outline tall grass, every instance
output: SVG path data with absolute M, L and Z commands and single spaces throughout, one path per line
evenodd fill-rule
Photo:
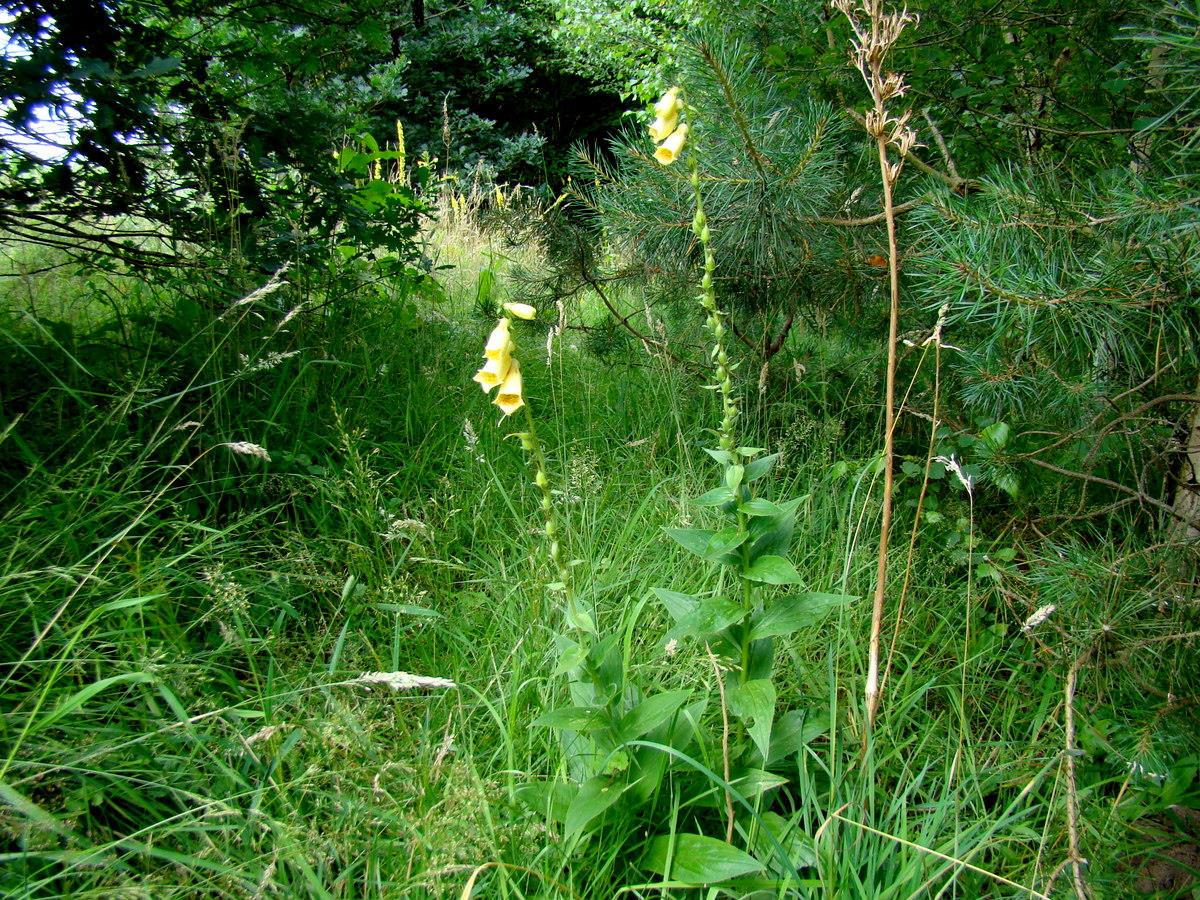
M 548 811 L 523 801 L 525 787 L 566 771 L 561 746 L 531 721 L 562 700 L 536 542 L 536 497 L 517 448 L 488 426 L 494 411 L 470 379 L 494 291 L 506 292 L 504 257 L 527 255 L 463 222 L 445 224 L 436 259 L 488 263 L 446 274 L 448 302 L 398 296 L 333 305 L 295 280 L 251 303 L 191 285 L 133 285 L 120 298 L 79 297 L 113 316 L 56 323 L 43 311 L 4 320 L 4 343 L 0 608 L 0 823 L 5 839 L 0 886 L 10 896 L 459 897 L 465 889 L 502 898 L 688 895 L 655 882 L 638 864 L 649 835 L 619 817 L 567 845 Z M 780 709 L 795 710 L 807 739 L 761 807 L 796 825 L 787 841 L 798 896 L 1034 896 L 1067 888 L 1050 877 L 1067 852 L 1062 695 L 1067 668 L 1081 652 L 1093 654 L 1079 681 L 1083 839 L 1097 889 L 1128 891 L 1144 860 L 1172 841 L 1172 805 L 1192 802 L 1195 783 L 1180 766 L 1196 751 L 1178 622 L 1195 612 L 1184 599 L 1158 608 L 1182 583 L 1131 546 L 1106 549 L 1098 536 L 989 570 L 968 605 L 966 563 L 1015 542 L 986 517 L 966 529 L 966 498 L 935 484 L 943 525 L 924 529 L 885 703 L 864 755 L 865 713 L 860 698 L 871 609 L 861 601 L 781 646 Z M 712 404 L 688 369 L 630 343 L 595 357 L 572 331 L 522 360 L 572 540 L 573 566 L 605 631 L 623 634 L 626 661 L 647 687 L 689 687 L 710 698 L 705 723 L 720 723 L 715 677 L 703 647 L 664 648 L 666 617 L 648 597 L 653 584 L 705 586 L 706 568 L 679 558 L 660 532 L 707 515 L 686 503 L 709 480 Z M 808 355 L 835 390 L 795 380 L 750 418 L 759 445 L 788 448 L 780 488 L 805 496 L 792 553 L 808 589 L 870 592 L 878 513 L 867 427 L 836 385 L 836 360 Z M 722 830 L 718 744 L 705 740 L 653 802 L 656 832 Z M 352 684 L 366 671 L 403 671 L 455 680 L 458 689 L 391 694 Z M 1177 693 L 1132 706 L 1148 668 L 1176 672 Z M 1053 596 L 1063 610 L 1044 632 L 1022 633 L 1023 618 Z M 901 476 L 897 509 L 903 526 L 919 484 Z M 599 327 L 599 305 L 585 301 L 579 326 Z M 1106 596 L 1110 617 L 1085 612 L 1090 595 Z M 231 449 L 241 441 L 263 447 L 270 461 Z M 642 285 L 615 299 L 635 309 Z M 752 896 L 756 886 L 743 883 L 723 895 Z

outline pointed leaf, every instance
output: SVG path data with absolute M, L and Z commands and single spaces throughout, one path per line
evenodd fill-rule
M 696 506 L 709 507 L 714 507 L 734 500 L 734 495 L 726 485 L 712 489 L 691 502 Z
M 787 856 L 792 866 L 796 868 L 816 865 L 817 859 L 812 838 L 799 826 L 796 819 L 790 822 L 777 813 L 768 811 L 762 814 L 762 821 L 787 852 Z M 764 831 L 759 830 L 753 848 L 764 858 L 769 858 L 773 865 L 778 861 L 769 837 Z M 795 875 L 791 872 L 784 873 L 779 875 Z
M 583 707 L 562 707 L 544 712 L 531 723 L 535 726 L 563 729 L 579 732 L 593 731 L 601 727 L 602 721 L 599 712 L 595 709 Z
M 776 696 L 775 686 L 770 679 L 764 678 L 750 681 L 740 684 L 735 683 L 726 690 L 730 712 L 748 724 L 748 733 L 765 760 L 769 755 Z
M 581 785 L 578 793 L 571 802 L 565 815 L 564 828 L 565 836 L 568 841 L 581 834 L 588 824 L 610 807 L 620 798 L 623 789 L 605 777 L 597 776 L 587 780 Z
M 752 640 L 768 637 L 788 635 L 802 628 L 814 625 L 832 610 L 859 599 L 852 595 L 812 592 L 803 592 L 772 598 L 765 609 L 754 618 L 750 635 Z
M 754 498 L 740 505 L 739 509 L 748 516 L 780 516 L 784 515 L 784 510 L 776 504 L 763 498 Z
M 730 526 L 715 533 L 707 543 L 705 555 L 708 559 L 718 560 L 745 542 L 749 536 L 748 532 L 740 529 L 736 526 Z
M 708 638 L 722 631 L 743 618 L 745 611 L 741 605 L 719 597 L 707 597 L 699 600 L 696 608 L 679 620 L 676 626 L 668 632 L 668 639 L 693 636 Z
M 765 555 L 755 560 L 743 574 L 749 580 L 778 585 L 801 583 L 802 579 L 791 562 L 781 556 Z
M 767 456 L 756 459 L 746 465 L 745 470 L 745 480 L 747 483 L 752 482 L 766 475 L 772 468 L 778 459 L 780 454 L 772 454 Z
M 767 765 L 772 766 L 801 750 L 804 746 L 829 731 L 830 719 L 828 712 L 821 710 L 792 710 L 780 716 L 773 729 Z
M 661 693 L 644 700 L 631 710 L 622 718 L 618 728 L 618 740 L 623 741 L 634 740 L 652 730 L 675 714 L 688 699 L 691 692 L 687 690 L 676 690 Z
M 989 450 L 996 452 L 1003 449 L 1008 441 L 1010 433 L 1010 428 L 1005 422 L 997 422 L 988 426 L 981 432 L 980 436 L 987 446 Z
M 678 622 L 696 610 L 700 603 L 699 599 L 691 595 L 663 588 L 655 587 L 651 590 L 656 594 L 674 621 Z
M 750 799 L 788 783 L 788 779 L 775 773 L 757 768 L 748 768 L 732 774 L 731 783 L 737 792 L 745 799 Z
M 657 836 L 650 843 L 641 861 L 641 867 L 673 881 L 697 885 L 724 881 L 741 876 L 762 871 L 763 866 L 747 853 L 719 839 L 696 834 L 677 834 Z
M 50 726 L 66 716 L 74 713 L 85 705 L 92 698 L 113 686 L 123 684 L 140 684 L 149 683 L 155 680 L 152 675 L 142 672 L 128 672 L 104 678 L 87 686 L 64 700 L 44 719 L 36 722 L 33 727 L 40 730 Z
M 665 530 L 668 535 L 688 551 L 703 558 L 707 556 L 706 551 L 707 545 L 715 532 L 705 529 L 669 528 Z
M 795 526 L 796 510 L 804 498 L 795 498 L 779 505 L 785 512 L 780 516 L 751 517 L 748 527 L 751 533 L 751 545 L 750 558 L 753 560 L 766 555 L 786 555 L 789 551 Z
M 725 476 L 726 486 L 732 491 L 736 491 L 742 483 L 745 472 L 745 467 L 739 464 L 728 466 L 725 472 Z
M 572 782 L 552 780 L 531 782 L 517 785 L 514 791 L 515 798 L 535 813 L 545 815 L 553 821 L 560 823 L 564 821 L 571 802 L 578 795 L 579 785 Z
M 563 674 L 577 668 L 584 663 L 587 657 L 587 651 L 579 645 L 568 640 L 560 650 L 559 660 L 552 674 L 556 676 Z
M 703 448 L 707 454 L 719 463 L 727 465 L 734 462 L 733 456 L 728 451 L 716 449 Z

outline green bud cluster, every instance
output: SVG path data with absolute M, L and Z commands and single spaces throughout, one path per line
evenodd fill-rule
M 696 156 L 694 151 L 690 158 L 690 180 L 694 190 L 696 209 L 692 224 L 692 229 L 702 248 L 704 259 L 704 270 L 701 282 L 701 293 L 698 299 L 707 314 L 706 323 L 715 343 L 710 354 L 715 363 L 715 387 L 721 391 L 723 412 L 719 443 L 720 449 L 730 451 L 736 446 L 734 435 L 739 411 L 733 396 L 732 369 L 724 343 L 726 329 L 722 322 L 723 314 L 717 304 L 714 284 L 715 258 L 711 244 L 711 234 L 704 209 Z

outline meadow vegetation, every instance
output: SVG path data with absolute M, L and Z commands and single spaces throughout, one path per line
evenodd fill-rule
M 670 92 L 600 143 L 545 157 L 535 187 L 498 180 L 497 158 L 536 178 L 529 136 L 467 116 L 468 169 L 436 156 L 448 100 L 412 128 L 377 128 L 332 103 L 339 82 L 304 67 L 286 91 L 310 90 L 309 120 L 342 127 L 334 155 L 310 132 L 287 163 L 248 153 L 254 208 L 196 201 L 174 236 L 175 193 L 114 222 L 102 184 L 76 245 L 30 241 L 48 169 L 7 155 L 4 190 L 24 201 L 0 252 L 0 890 L 12 897 L 1041 897 L 1194 896 L 1200 864 L 1200 735 L 1196 715 L 1200 272 L 1193 108 L 1200 15 L 1176 2 L 1087 33 L 1068 4 L 945 4 L 920 25 L 870 0 L 815 13 L 785 3 L 723 29 L 706 3 L 644 14 L 588 3 L 555 20 L 540 6 L 451 16 L 397 37 L 430 85 L 444 85 L 462 35 L 506 34 L 506 53 L 538 48 L 537 78 L 587 73 L 595 91 Z M 513 62 L 479 96 L 511 98 L 530 75 Z M 499 411 L 473 378 L 504 393 L 513 358 L 523 381 Z M 241 46 L 234 25 L 205 36 L 207 53 Z M 176 142 L 154 163 L 190 178 Z M 1081 85 L 1098 70 L 1111 77 L 1101 100 Z M 961 61 L 953 92 L 941 82 L 954 52 Z M 356 40 L 387 43 L 363 17 Z M 671 59 L 644 51 L 658 28 Z M 1034 80 L 1048 53 L 1061 80 Z M 336 17 L 321 24 L 321 41 L 339 41 Z M 260 84 L 262 109 L 284 103 Z

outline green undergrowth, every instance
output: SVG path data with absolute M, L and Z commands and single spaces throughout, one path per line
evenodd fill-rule
M 640 811 L 600 817 L 586 833 L 567 835 L 553 808 L 525 802 L 527 787 L 567 775 L 567 761 L 554 734 L 531 723 L 565 701 L 553 640 L 562 618 L 549 564 L 538 552 L 536 495 L 518 445 L 493 426 L 496 413 L 470 379 L 492 311 L 477 272 L 452 285 L 449 302 L 373 294 L 369 302 L 330 305 L 293 282 L 245 303 L 180 285 L 122 287 L 122 298 L 79 296 L 83 308 L 120 311 L 94 322 L 9 306 L 3 326 L 0 451 L 0 703 L 1 888 L 9 897 L 102 896 L 522 897 L 705 896 L 698 888 L 664 886 L 642 862 L 655 834 L 724 834 L 720 772 L 721 709 L 712 658 L 693 641 L 667 646 L 668 616 L 651 598 L 655 585 L 699 592 L 713 587 L 711 570 L 676 552 L 662 529 L 708 524 L 712 513 L 689 502 L 711 481 L 714 404 L 689 367 L 623 338 L 591 353 L 599 311 L 545 348 L 532 340 L 524 356 L 527 396 L 536 404 L 578 591 L 602 632 L 622 635 L 624 664 L 646 690 L 684 690 L 703 700 L 703 738 Z M 778 646 L 779 704 L 804 737 L 758 805 L 792 826 L 784 841 L 801 897 L 1023 896 L 1068 890 L 1069 874 L 1053 877 L 1068 853 L 1064 690 L 1076 667 L 1080 840 L 1096 890 L 1118 896 L 1187 839 L 1180 811 L 1196 806 L 1194 713 L 1180 699 L 1196 670 L 1179 637 L 1196 618 L 1185 575 L 1161 564 L 1147 541 L 1083 530 L 1036 542 L 1013 530 L 983 487 L 975 503 L 945 476 L 930 487 L 937 516 L 919 535 L 879 723 L 868 738 L 861 696 L 870 608 L 860 599 Z M 777 374 L 748 409 L 757 444 L 784 452 L 771 489 L 801 499 L 791 554 L 806 590 L 870 595 L 878 519 L 873 416 L 852 403 L 862 371 L 812 334 L 792 347 L 821 379 Z M 453 680 L 457 688 L 393 692 L 357 681 L 366 672 L 400 672 Z M 899 596 L 919 476 L 901 478 L 894 597 Z M 706 896 L 770 896 L 750 878 Z M 1043 630 L 1021 630 L 1032 611 L 1050 602 L 1058 609 Z M 74 291 L 111 291 L 97 282 L 72 283 Z M 754 850 L 762 832 L 734 839 Z M 633 287 L 615 302 L 637 304 Z

